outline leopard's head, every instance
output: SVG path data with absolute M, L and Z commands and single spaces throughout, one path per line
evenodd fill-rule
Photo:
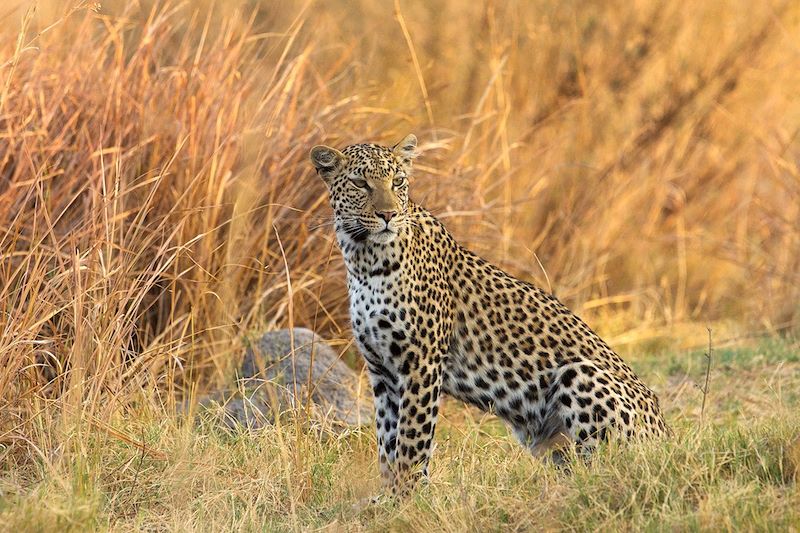
M 367 240 L 377 243 L 390 243 L 408 227 L 408 179 L 416 152 L 417 138 L 411 133 L 391 148 L 374 144 L 356 144 L 348 146 L 341 151 L 325 146 L 315 146 L 309 154 L 318 174 L 327 185 L 334 214 L 337 234 L 356 242 Z

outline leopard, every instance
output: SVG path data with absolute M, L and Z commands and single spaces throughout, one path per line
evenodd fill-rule
M 351 144 L 340 150 L 324 145 L 313 146 L 309 156 L 317 175 L 324 181 L 333 213 L 333 228 L 346 270 L 350 319 L 354 340 L 363 358 L 372 389 L 381 486 L 388 497 L 408 495 L 423 480 L 428 480 L 429 465 L 442 397 L 447 395 L 503 419 L 520 443 L 535 456 L 563 461 L 570 449 L 589 456 L 602 443 L 614 438 L 626 441 L 670 435 L 656 396 L 613 349 L 555 296 L 532 283 L 514 277 L 461 245 L 431 212 L 409 199 L 409 181 L 418 152 L 416 135 L 410 134 L 393 146 L 370 143 Z

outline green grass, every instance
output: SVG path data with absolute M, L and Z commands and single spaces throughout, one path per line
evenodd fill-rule
M 676 435 L 671 441 L 602 448 L 587 465 L 576 460 L 568 473 L 538 461 L 519 448 L 500 422 L 450 401 L 445 405 L 433 460 L 431 482 L 407 500 L 360 506 L 359 502 L 379 491 L 373 434 L 370 428 L 337 435 L 290 418 L 280 426 L 253 433 L 224 430 L 201 416 L 192 422 L 147 409 L 115 420 L 114 429 L 147 446 L 145 451 L 86 422 L 63 427 L 62 449 L 45 451 L 40 463 L 17 467 L 7 462 L 2 465 L 0 519 L 3 529 L 21 531 L 149 530 L 206 531 L 285 531 L 298 529 L 424 531 L 576 529 L 581 530 L 787 530 L 800 528 L 800 493 L 796 485 L 800 462 L 800 412 L 796 390 L 800 390 L 800 368 L 796 343 L 774 340 L 749 348 L 716 351 L 704 424 L 700 420 L 701 391 L 692 384 L 704 377 L 702 352 L 647 355 L 633 361 L 639 373 L 657 388 Z

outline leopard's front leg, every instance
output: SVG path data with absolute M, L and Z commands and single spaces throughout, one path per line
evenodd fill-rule
M 414 487 L 421 477 L 427 477 L 429 462 L 438 414 L 441 389 L 444 354 L 434 353 L 423 356 L 413 350 L 408 350 L 400 367 L 400 398 L 398 428 L 394 469 L 396 474 L 392 493 L 397 496 L 404 496 Z
M 369 375 L 373 390 L 377 439 L 380 471 L 382 484 L 385 489 L 391 489 L 395 484 L 394 461 L 395 463 L 400 398 L 398 393 L 399 383 L 396 377 L 390 374 L 388 370 L 380 363 L 368 362 Z

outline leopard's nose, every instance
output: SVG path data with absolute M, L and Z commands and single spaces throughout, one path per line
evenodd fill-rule
M 397 211 L 376 211 L 376 215 L 387 223 L 397 214 Z

